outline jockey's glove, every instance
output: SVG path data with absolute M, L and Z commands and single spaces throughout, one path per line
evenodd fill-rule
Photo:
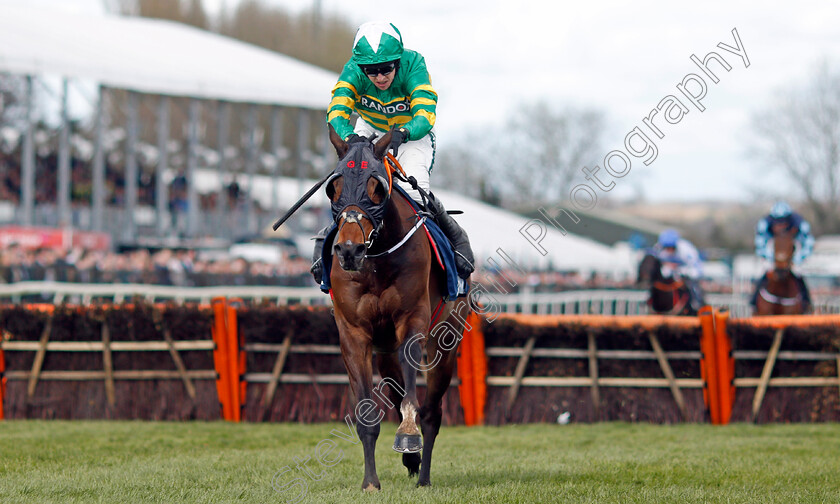
M 352 133 L 347 137 L 346 142 L 349 144 L 368 141 L 367 140 L 366 138 L 354 133 Z
M 391 139 L 389 144 L 389 148 L 393 151 L 394 156 L 397 156 L 399 146 L 407 141 L 408 141 L 408 131 L 404 128 L 399 128 L 391 131 Z

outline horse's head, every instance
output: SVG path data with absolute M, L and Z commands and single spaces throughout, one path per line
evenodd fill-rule
M 774 250 L 774 268 L 777 275 L 784 275 L 785 271 L 789 274 L 792 262 L 795 246 L 795 239 L 796 229 L 784 226 L 774 226 L 773 230 Z
M 655 281 L 661 280 L 662 276 L 661 271 L 661 262 L 653 253 L 647 252 L 639 265 L 636 283 L 646 288 Z
M 391 180 L 383 161 L 390 139 L 390 132 L 374 143 L 372 138 L 348 143 L 341 139 L 330 126 L 330 139 L 337 152 L 339 159 L 335 172 L 326 182 L 326 193 L 330 200 L 333 218 L 339 228 L 333 249 L 342 269 L 349 271 L 357 271 L 361 269 L 367 251 L 381 229 L 386 205 L 389 199 Z

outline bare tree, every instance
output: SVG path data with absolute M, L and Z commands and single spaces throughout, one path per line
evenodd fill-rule
M 438 187 L 457 191 L 462 194 L 498 206 L 501 202 L 499 193 L 490 173 L 485 168 L 491 160 L 486 153 L 475 152 L 469 147 L 475 143 L 475 137 L 460 144 L 441 150 L 434 163 L 430 181 L 432 190 Z
M 259 0 L 244 0 L 229 14 L 223 13 L 219 31 L 223 34 L 271 50 L 282 53 L 295 58 L 339 73 L 350 56 L 355 28 L 342 18 L 334 15 L 325 16 L 318 11 L 304 11 L 297 15 L 289 13 L 285 9 L 270 6 Z
M 752 127 L 755 138 L 750 150 L 762 166 L 781 171 L 790 183 L 797 196 L 803 197 L 816 231 L 823 233 L 840 233 L 840 214 L 836 211 L 840 203 L 840 104 L 840 71 L 824 61 L 803 86 L 791 87 L 780 92 L 773 106 L 754 114 Z
M 483 184 L 485 193 L 501 199 L 507 207 L 559 201 L 566 197 L 574 179 L 580 176 L 581 167 L 595 164 L 601 148 L 605 119 L 601 112 L 591 109 L 568 107 L 556 110 L 543 101 L 521 106 L 505 125 L 486 129 L 477 136 L 467 138 L 462 146 L 458 147 L 460 159 L 470 161 L 461 163 L 477 174 L 474 180 Z M 446 151 L 441 157 L 447 161 L 452 154 Z M 470 191 L 469 187 L 463 186 L 458 185 L 458 190 Z M 465 168 L 447 167 L 460 170 Z

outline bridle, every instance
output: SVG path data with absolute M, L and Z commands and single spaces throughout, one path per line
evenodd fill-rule
M 340 222 L 338 232 L 339 234 L 346 224 L 354 224 L 358 225 L 362 234 L 365 238 L 364 242 L 365 248 L 368 249 L 372 246 L 373 242 L 378 235 L 382 228 L 384 223 L 384 219 L 375 227 L 372 228 L 369 234 L 365 237 L 365 232 L 363 225 L 362 227 L 361 219 L 364 218 L 368 219 L 373 226 L 374 222 L 373 219 L 364 212 L 353 210 L 345 210 L 339 215 L 338 222 Z
M 361 233 L 364 238 L 364 244 L 366 251 L 370 249 L 384 226 L 385 218 L 380 219 L 378 225 L 366 212 L 357 210 L 343 210 L 335 221 L 339 224 L 337 236 L 346 224 L 355 224 L 359 226 Z M 388 176 L 388 193 L 383 204 L 391 198 L 393 179 L 394 174 L 402 180 L 408 181 L 404 170 L 390 151 L 383 160 Z M 388 255 L 401 248 L 426 221 L 427 215 L 416 215 L 417 221 L 413 227 L 403 237 L 398 243 L 383 252 L 372 254 L 366 254 L 364 258 L 374 258 Z M 365 217 L 373 227 L 366 237 L 365 231 L 361 221 Z

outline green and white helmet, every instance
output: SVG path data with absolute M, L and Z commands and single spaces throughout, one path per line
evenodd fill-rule
M 392 23 L 384 22 L 369 22 L 361 25 L 358 29 L 355 37 L 353 49 L 353 58 L 358 65 L 374 65 L 401 59 L 403 51 L 403 41 L 399 31 Z

